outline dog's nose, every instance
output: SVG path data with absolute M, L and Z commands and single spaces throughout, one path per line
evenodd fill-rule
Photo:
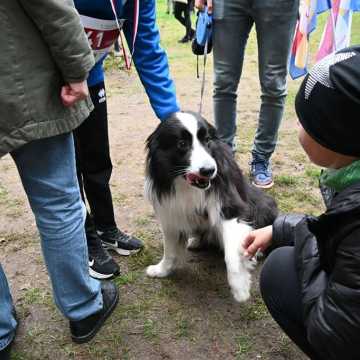
M 202 176 L 210 178 L 215 172 L 215 167 L 202 167 L 201 169 L 200 167 L 199 174 Z

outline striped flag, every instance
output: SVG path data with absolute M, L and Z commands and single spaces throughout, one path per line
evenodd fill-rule
M 316 27 L 316 22 L 318 14 L 327 10 L 332 6 L 330 0 L 301 0 L 299 10 L 299 20 L 297 21 L 293 43 L 290 58 L 290 67 L 289 71 L 292 78 L 294 79 L 303 76 L 307 73 L 307 67 L 309 48 L 309 37 L 311 33 Z
M 353 7 L 357 4 L 352 0 L 333 0 L 332 5 L 328 19 L 324 29 L 318 52 L 316 58 L 317 62 L 324 57 L 333 52 L 349 46 L 350 44 Z

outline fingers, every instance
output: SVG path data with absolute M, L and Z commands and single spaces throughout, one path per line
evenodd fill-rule
M 243 248 L 246 250 L 249 246 L 255 239 L 255 237 L 253 233 L 254 232 L 250 232 L 246 237 L 244 240 L 243 244 Z
M 206 3 L 208 9 L 208 13 L 211 14 L 213 10 L 213 1 L 211 0 L 206 0 L 208 1 L 202 0 L 195 0 L 195 7 L 201 11 L 204 10 L 205 4 Z
M 213 10 L 213 1 L 211 0 L 207 0 L 208 12 L 210 14 L 212 14 Z
M 256 230 L 249 233 L 247 237 L 245 238 L 243 246 L 244 250 L 244 255 L 250 257 L 254 256 L 258 250 L 264 251 L 265 249 L 269 247 L 272 241 L 272 225 Z
M 244 240 L 243 246 L 244 250 L 244 256 L 248 257 L 250 258 L 254 256 L 256 252 L 258 247 L 259 247 L 258 242 L 256 238 L 256 234 L 254 232 L 250 232 Z
M 66 85 L 61 88 L 61 98 L 62 102 L 65 107 L 69 107 L 76 103 L 76 98 L 72 93 L 71 95 L 71 90 L 69 86 Z
M 203 10 L 204 8 L 204 0 L 195 0 L 195 7 L 200 10 Z
M 83 100 L 88 96 L 88 90 L 87 86 L 85 82 L 81 83 L 79 83 L 64 85 L 61 89 L 61 99 L 64 106 L 67 107 L 73 106 L 76 102 Z
M 258 250 L 262 250 L 261 246 L 262 246 L 261 242 L 256 240 L 252 243 L 252 244 L 248 246 L 244 253 L 245 256 L 251 258 L 255 255 Z

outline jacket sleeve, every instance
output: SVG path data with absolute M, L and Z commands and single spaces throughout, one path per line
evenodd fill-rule
M 28 15 L 37 26 L 44 40 L 47 44 L 54 59 L 63 76 L 65 82 L 78 82 L 86 79 L 90 70 L 94 64 L 94 59 L 78 14 L 74 8 L 74 4 L 72 0 L 18 0 Z
M 273 224 L 273 243 L 271 247 L 271 251 L 272 250 L 279 247 L 286 246 L 293 246 L 295 242 L 295 233 L 294 231 L 296 227 L 302 220 L 306 218 L 306 215 L 298 214 L 280 214 L 275 220 Z
M 342 240 L 336 252 L 336 259 L 334 267 L 326 283 L 327 285 L 325 289 L 321 290 L 322 284 L 321 276 L 311 273 L 312 279 L 316 279 L 317 284 L 312 284 L 314 291 L 318 288 L 319 292 L 311 291 L 307 287 L 303 297 L 304 313 L 305 324 L 307 329 L 308 340 L 317 353 L 321 354 L 323 359 L 336 360 L 341 359 L 352 360 L 359 359 L 360 327 L 360 243 L 360 227 Z M 306 271 L 302 271 L 302 281 L 306 275 Z M 313 294 L 310 298 L 306 297 L 307 292 Z M 309 268 L 308 264 L 304 264 L 303 268 Z M 310 283 L 311 279 L 307 278 L 305 282 Z M 301 286 L 305 290 L 304 281 Z
M 165 120 L 173 113 L 179 111 L 179 107 L 177 103 L 175 88 L 174 84 L 169 74 L 169 69 L 168 60 L 165 51 L 161 48 L 159 31 L 156 24 L 156 7 L 155 0 L 139 0 L 139 18 L 138 31 L 135 44 L 134 58 L 134 62 L 141 81 L 144 86 L 155 114 L 161 120 Z M 134 6 L 134 1 L 128 1 L 125 6 L 124 17 L 127 19 L 124 25 L 124 31 L 130 50 L 132 47 L 133 22 Z

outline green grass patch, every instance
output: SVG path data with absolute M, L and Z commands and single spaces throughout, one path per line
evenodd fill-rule
M 45 291 L 38 288 L 31 288 L 26 290 L 22 298 L 25 305 L 31 305 L 35 304 L 42 305 L 51 305 L 52 303 L 52 298 L 50 294 Z
M 147 319 L 144 321 L 143 328 L 143 334 L 146 339 L 151 339 L 153 340 L 158 337 L 156 326 L 155 322 L 151 319 Z
M 299 178 L 291 175 L 276 175 L 275 177 L 275 181 L 278 186 L 285 186 L 290 187 L 298 184 L 299 182 Z
M 0 204 L 4 203 L 7 200 L 8 192 L 0 183 Z
M 185 337 L 189 337 L 190 333 L 190 329 L 191 325 L 188 319 L 181 317 L 177 319 L 176 324 L 176 335 L 178 338 Z
M 143 217 L 138 217 L 135 221 L 135 225 L 140 227 L 144 227 L 151 224 L 152 222 L 152 220 L 147 216 L 141 216 Z
M 135 271 L 131 271 L 118 277 L 114 279 L 115 284 L 119 285 L 117 286 L 127 285 L 135 283 L 138 278 L 139 278 L 141 274 L 140 273 Z
M 320 175 L 321 170 L 319 168 L 311 167 L 307 167 L 305 170 L 305 175 L 312 179 L 314 179 L 318 180 Z
M 140 271 L 138 270 L 144 271 L 147 266 L 157 263 L 157 260 L 160 260 L 161 255 L 161 251 L 151 247 L 149 238 L 141 236 L 141 232 L 136 232 L 136 236 L 141 239 L 145 242 L 146 246 L 142 251 L 136 254 L 131 256 L 128 261 L 128 266 L 130 271 Z
M 239 335 L 236 339 L 237 345 L 238 350 L 237 348 L 236 356 L 237 360 L 242 360 L 247 358 L 247 355 L 251 349 L 252 345 L 252 342 L 251 337 L 245 334 L 241 334 L 243 335 Z
M 241 310 L 240 312 L 242 321 L 254 321 L 261 320 L 267 317 L 268 316 L 268 312 L 266 306 L 259 295 L 254 294 L 252 297 L 251 301 L 246 302 L 242 304 L 240 304 Z

